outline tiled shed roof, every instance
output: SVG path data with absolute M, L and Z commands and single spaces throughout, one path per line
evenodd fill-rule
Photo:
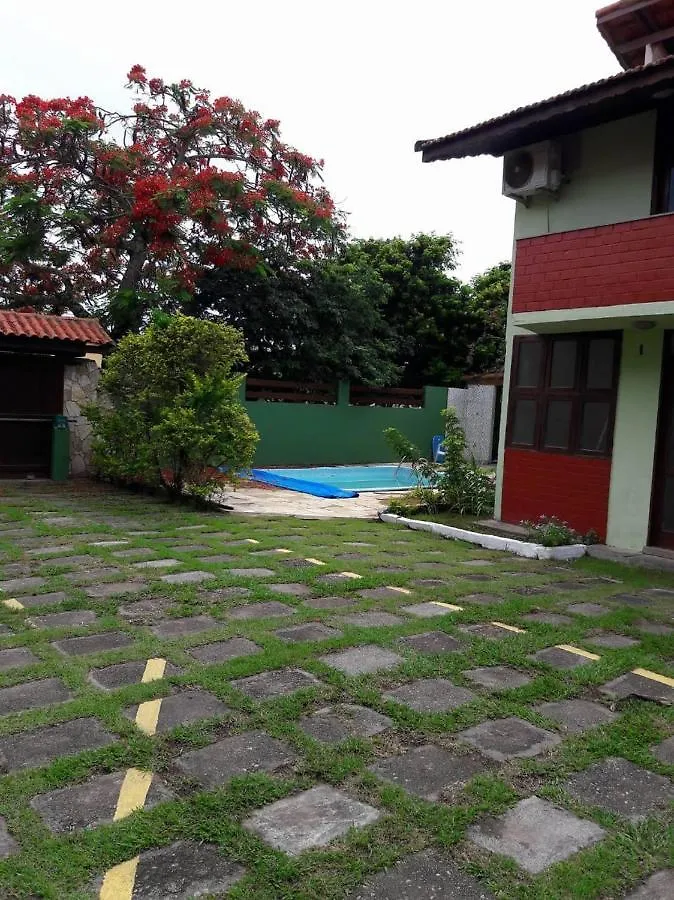
M 84 344 L 88 347 L 103 347 L 111 344 L 112 340 L 95 318 L 88 319 L 64 316 L 39 314 L 32 311 L 0 310 L 0 335 L 65 341 Z

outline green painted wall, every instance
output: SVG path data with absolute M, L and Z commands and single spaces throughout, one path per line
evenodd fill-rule
M 607 543 L 612 546 L 639 551 L 648 543 L 648 535 L 661 374 L 663 343 L 663 331 L 659 328 L 645 332 L 628 329 L 624 331 L 620 378 L 617 403 L 610 491 Z
M 441 413 L 447 406 L 447 389 L 443 387 L 425 387 L 425 408 L 418 409 L 348 406 L 348 384 L 340 384 L 339 403 L 333 406 L 326 405 L 256 401 L 245 402 L 246 408 L 261 436 L 255 459 L 255 466 L 324 465 L 387 462 L 397 461 L 383 437 L 383 430 L 390 426 L 396 427 L 418 446 L 422 453 L 430 455 L 432 436 L 442 432 L 443 424 Z
M 638 219 L 650 215 L 654 156 L 656 115 L 654 110 L 639 115 L 628 117 L 569 136 L 562 141 L 570 181 L 562 187 L 558 197 L 535 196 L 528 207 L 518 202 L 515 219 L 515 237 L 520 238 Z

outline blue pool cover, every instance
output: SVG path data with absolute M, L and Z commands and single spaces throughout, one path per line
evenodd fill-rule
M 383 491 L 406 490 L 416 486 L 417 480 L 410 468 L 393 464 L 391 465 L 363 465 L 302 468 L 270 469 L 253 469 L 251 477 L 261 482 L 326 498 L 350 498 L 357 497 L 359 491 Z

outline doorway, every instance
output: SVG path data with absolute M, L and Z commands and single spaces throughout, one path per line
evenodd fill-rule
M 666 331 L 664 338 L 660 408 L 656 449 L 651 516 L 650 544 L 662 548 L 674 550 L 674 331 Z
M 57 357 L 8 353 L 0 353 L 0 461 L 0 478 L 46 477 L 50 476 L 53 417 L 63 412 L 63 394 L 64 362 Z

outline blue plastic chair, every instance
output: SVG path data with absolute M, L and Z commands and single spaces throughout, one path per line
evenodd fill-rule
M 444 439 L 444 435 L 435 435 L 432 439 L 432 453 L 434 462 L 441 463 L 445 461 L 445 452 L 442 446 Z

